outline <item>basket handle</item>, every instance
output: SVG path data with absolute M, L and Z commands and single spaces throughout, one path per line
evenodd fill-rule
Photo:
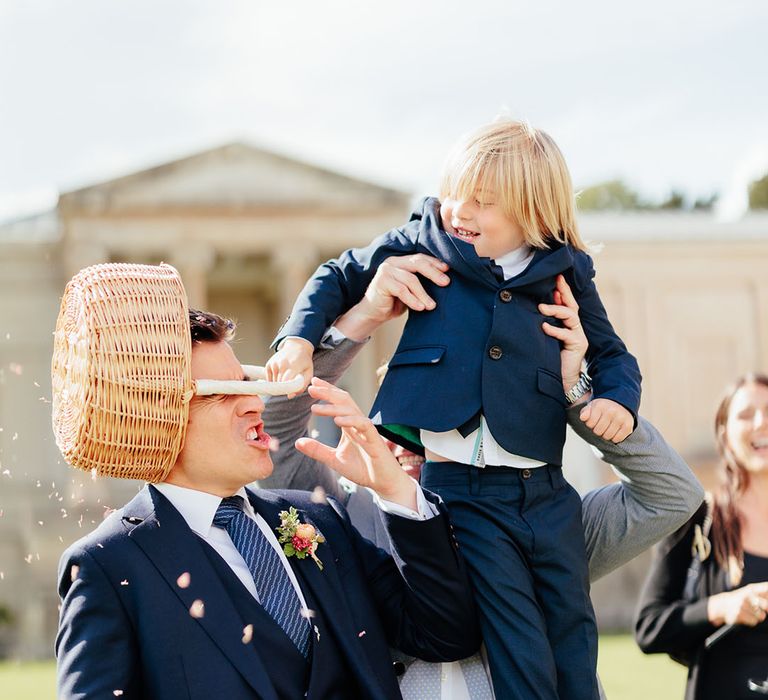
M 266 375 L 264 367 L 251 365 L 242 365 L 244 373 L 249 381 L 236 381 L 199 379 L 194 382 L 196 395 L 201 396 L 217 394 L 236 395 L 285 395 L 299 392 L 303 385 L 303 377 L 297 377 L 291 380 L 279 382 L 270 382 L 263 379 Z

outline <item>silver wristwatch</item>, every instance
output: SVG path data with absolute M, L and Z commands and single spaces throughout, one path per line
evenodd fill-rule
M 575 385 L 565 394 L 566 402 L 570 405 L 574 403 L 588 392 L 590 391 L 592 386 L 590 377 L 586 373 L 582 371 L 579 376 L 579 379 Z

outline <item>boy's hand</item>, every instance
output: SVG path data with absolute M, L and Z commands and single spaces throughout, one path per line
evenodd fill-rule
M 616 402 L 609 399 L 602 399 L 598 398 L 591 401 L 580 413 L 579 418 L 598 436 L 618 444 L 631 434 L 634 428 L 634 418 L 628 410 Z
M 289 337 L 282 341 L 280 348 L 268 361 L 265 366 L 267 381 L 285 381 L 293 379 L 298 376 L 302 377 L 303 383 L 300 391 L 289 395 L 288 398 L 292 398 L 305 390 L 309 384 L 313 374 L 313 346 L 309 341 L 299 338 Z

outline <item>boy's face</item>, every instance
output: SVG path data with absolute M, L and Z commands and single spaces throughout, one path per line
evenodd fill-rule
M 516 222 L 505 214 L 497 201 L 495 193 L 486 190 L 476 193 L 472 199 L 458 199 L 446 198 L 441 204 L 441 215 L 444 229 L 452 235 L 474 246 L 478 255 L 495 259 L 522 246 L 525 241 L 523 230 Z

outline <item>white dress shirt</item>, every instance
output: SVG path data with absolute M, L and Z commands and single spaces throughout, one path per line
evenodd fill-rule
M 153 484 L 171 503 L 183 517 L 192 531 L 214 548 L 256 600 L 261 602 L 250 570 L 225 529 L 213 526 L 213 520 L 222 498 L 212 494 L 167 483 Z M 303 609 L 307 609 L 306 601 L 293 571 L 275 533 L 260 514 L 255 512 L 246 494 L 245 488 L 241 488 L 236 494 L 244 499 L 244 513 L 257 524 L 277 553 L 284 568 L 298 596 Z M 417 494 L 418 512 L 412 510 L 376 497 L 374 499 L 381 510 L 411 519 L 426 520 L 438 514 L 436 506 L 426 500 L 421 488 L 417 484 Z

